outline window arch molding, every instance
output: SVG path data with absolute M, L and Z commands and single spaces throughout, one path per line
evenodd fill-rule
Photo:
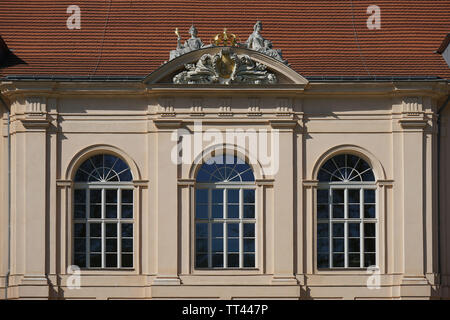
M 80 165 L 86 160 L 98 154 L 109 153 L 122 159 L 129 166 L 134 180 L 141 180 L 141 176 L 137 166 L 131 157 L 128 156 L 125 152 L 120 149 L 110 145 L 94 145 L 86 148 L 78 152 L 72 159 L 67 168 L 65 176 L 67 180 L 73 181 L 76 173 Z
M 208 147 L 202 151 L 195 157 L 193 162 L 189 170 L 189 179 L 195 180 L 200 169 L 203 163 L 209 159 L 215 156 L 224 155 L 233 155 L 241 159 L 247 163 L 251 168 L 255 177 L 255 181 L 267 178 L 266 177 L 263 168 L 258 160 L 254 157 L 249 156 L 249 152 L 244 148 L 237 145 L 226 144 L 220 145 L 214 145 Z
M 330 159 L 338 155 L 346 153 L 347 154 L 351 154 L 356 156 L 367 162 L 371 167 L 375 176 L 375 181 L 381 180 L 385 180 L 386 176 L 385 171 L 381 163 L 371 152 L 366 149 L 353 145 L 342 145 L 331 148 L 321 155 L 316 161 L 311 173 L 311 180 L 317 180 L 318 175 L 319 171 L 326 162 Z

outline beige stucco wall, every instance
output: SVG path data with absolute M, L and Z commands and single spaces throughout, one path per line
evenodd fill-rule
M 427 298 L 450 294 L 446 285 L 450 274 L 449 239 L 442 230 L 442 289 L 438 285 L 436 182 L 436 110 L 449 88 L 442 83 L 312 84 L 289 89 L 251 90 L 217 88 L 175 90 L 171 88 L 149 88 L 146 84 L 70 83 L 55 88 L 52 83 L 5 83 L 2 92 L 11 102 L 12 184 L 12 256 L 10 286 L 7 293 L 10 298 L 154 298 L 313 298 L 317 299 L 402 298 Z M 280 130 L 280 170 L 272 175 L 265 175 L 262 169 L 254 166 L 257 183 L 257 270 L 197 270 L 193 269 L 192 215 L 195 166 L 191 164 L 175 165 L 169 160 L 174 143 L 170 138 L 173 130 L 180 128 L 193 129 L 195 121 L 202 121 L 203 130 L 216 128 L 222 131 L 230 128 Z M 67 266 L 71 264 L 71 197 L 73 172 L 83 159 L 102 150 L 115 152 L 129 162 L 135 179 L 135 270 L 82 270 L 81 289 L 67 289 Z M 366 285 L 369 274 L 364 270 L 318 271 L 315 266 L 315 207 L 316 171 L 322 162 L 338 152 L 352 152 L 360 155 L 372 165 L 377 179 L 378 209 L 378 260 L 381 271 L 381 289 L 369 290 Z M 2 200 L 0 255 L 0 287 L 4 287 L 7 240 L 4 234 L 7 213 Z M 5 198 L 5 134 L 1 141 L 1 196 Z M 450 206 L 448 197 L 443 196 L 441 228 L 450 227 L 445 213 Z M 442 164 L 450 158 L 448 141 L 444 132 L 442 142 Z M 443 193 L 448 188 L 449 171 L 442 174 Z M 255 99 L 259 99 L 259 110 L 251 114 Z M 443 119 L 446 128 L 449 113 L 447 109 Z

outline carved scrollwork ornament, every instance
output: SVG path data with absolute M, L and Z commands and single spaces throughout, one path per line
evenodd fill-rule
M 185 64 L 186 70 L 178 74 L 173 77 L 173 83 L 178 84 L 233 84 L 237 83 L 244 84 L 274 84 L 278 82 L 275 74 L 268 72 L 267 68 L 264 64 L 254 61 L 247 55 L 238 55 L 227 50 L 223 49 L 218 53 L 213 55 L 209 54 L 204 55 L 194 64 Z

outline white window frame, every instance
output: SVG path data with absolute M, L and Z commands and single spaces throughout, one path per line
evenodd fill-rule
M 92 270 L 99 269 L 124 269 L 129 270 L 135 268 L 135 248 L 136 244 L 135 237 L 136 232 L 135 219 L 135 189 L 132 182 L 83 182 L 75 183 L 72 192 L 72 242 L 72 261 L 75 262 L 75 224 L 82 223 L 86 225 L 86 249 L 85 253 L 86 259 L 86 266 L 80 269 Z M 101 267 L 90 267 L 90 223 L 101 223 Z M 106 223 L 117 223 L 117 267 L 106 267 Z M 101 218 L 90 218 L 90 190 L 102 190 L 101 214 Z M 117 190 L 117 214 L 116 218 L 106 218 L 106 189 L 112 189 Z M 128 223 L 133 224 L 133 233 L 131 238 L 133 243 L 131 252 L 122 252 L 121 246 L 122 242 L 121 225 Z M 86 194 L 86 213 L 85 218 L 75 218 L 75 190 L 85 190 Z M 122 218 L 122 190 L 131 190 L 133 194 L 132 210 L 133 214 L 132 218 Z M 132 266 L 128 267 L 122 267 L 122 254 L 130 254 L 132 257 Z
M 225 183 L 197 183 L 195 187 L 195 193 L 200 189 L 208 189 L 208 219 L 198 219 L 196 215 L 196 194 L 194 194 L 194 270 L 235 270 L 237 269 L 250 270 L 258 269 L 258 241 L 257 237 L 258 231 L 258 196 L 257 187 L 254 182 L 229 182 Z M 228 250 L 227 245 L 228 238 L 227 235 L 227 223 L 239 223 L 239 267 L 227 267 L 227 260 Z M 208 224 L 208 267 L 197 267 L 197 249 L 196 247 L 197 233 L 196 227 L 198 223 L 204 223 Z M 223 267 L 212 267 L 212 223 L 223 223 Z M 244 223 L 249 223 L 254 224 L 254 234 L 253 238 L 255 243 L 254 258 L 256 264 L 252 267 L 244 267 L 244 235 L 243 227 Z M 227 189 L 239 189 L 239 218 L 227 218 L 228 203 L 227 200 Z M 212 189 L 223 189 L 224 194 L 223 197 L 223 218 L 212 218 Z M 254 218 L 243 218 L 244 208 L 243 194 L 245 189 L 254 191 L 255 197 L 254 202 L 255 210 L 255 214 Z
M 316 195 L 315 211 L 316 215 L 315 219 L 316 223 L 315 228 L 316 266 L 317 270 L 341 269 L 364 269 L 368 267 L 364 265 L 364 254 L 374 252 L 365 252 L 364 243 L 364 223 L 375 223 L 375 264 L 377 265 L 379 260 L 378 255 L 378 246 L 379 236 L 378 232 L 379 216 L 378 210 L 379 202 L 376 182 L 320 182 L 316 190 L 328 190 L 328 211 L 329 219 L 319 219 L 317 210 L 320 203 Z M 349 267 L 348 264 L 348 223 L 360 223 L 360 267 Z M 332 227 L 333 223 L 344 223 L 344 267 L 333 267 L 333 231 Z M 328 267 L 318 267 L 318 248 L 317 244 L 318 240 L 318 224 L 328 224 L 329 236 L 329 263 Z M 348 189 L 360 189 L 360 218 L 348 218 Z M 344 189 L 344 218 L 333 218 L 333 212 L 332 191 L 339 189 Z M 364 190 L 373 190 L 375 193 L 375 218 L 364 218 Z

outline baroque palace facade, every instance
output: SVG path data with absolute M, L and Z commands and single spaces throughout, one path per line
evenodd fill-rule
M 259 14 L 261 21 L 245 23 L 247 42 L 219 24 L 210 42 L 201 40 L 201 27 L 191 26 L 186 42 L 180 35 L 165 41 L 174 48 L 162 51 L 158 68 L 132 67 L 130 60 L 119 62 L 111 54 L 122 49 L 103 42 L 101 55 L 93 60 L 94 74 L 83 73 L 82 61 L 66 52 L 73 65 L 56 56 L 49 57 L 43 46 L 36 57 L 16 27 L 2 30 L 0 173 L 0 287 L 6 298 L 93 299 L 267 299 L 433 299 L 450 297 L 450 239 L 449 160 L 449 69 L 441 55 L 431 52 L 438 49 L 446 33 L 432 35 L 436 40 L 418 62 L 405 60 L 406 67 L 382 69 L 388 62 L 381 51 L 374 59 L 367 48 L 345 63 L 334 57 L 298 61 L 302 53 L 289 51 L 289 44 L 272 29 L 273 47 L 262 28 L 277 22 Z M 110 31 L 126 5 L 113 5 Z M 355 9 L 360 11 L 358 28 L 365 28 L 366 11 L 361 1 Z M 385 5 L 388 17 L 394 1 L 381 1 Z M 88 2 L 80 0 L 81 18 Z M 306 68 L 316 63 L 323 73 Z M 331 73 L 328 64 L 342 65 Z M 373 70 L 370 75 L 359 72 L 365 67 Z M 79 48 L 86 61 L 91 53 Z M 24 7 L 11 8 L 24 14 Z M 411 20 L 415 11 L 407 11 Z M 190 24 L 184 22 L 184 34 Z

